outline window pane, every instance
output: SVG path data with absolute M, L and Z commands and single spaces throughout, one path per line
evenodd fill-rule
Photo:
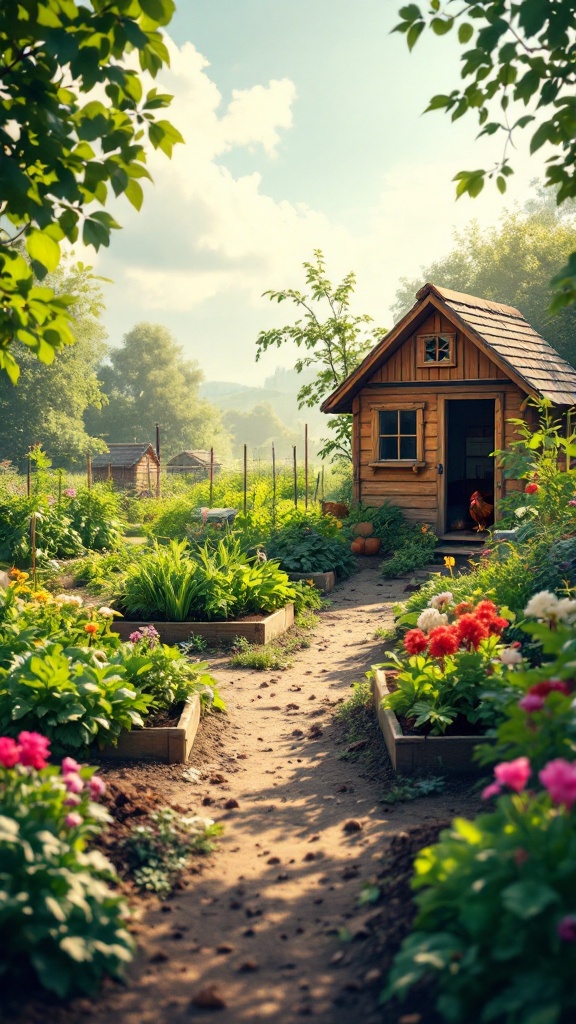
M 380 438 L 379 449 L 379 460 L 398 460 L 398 444 L 397 437 L 387 437 L 385 436 Z
M 437 358 L 437 338 L 430 338 L 425 340 L 425 354 L 424 356 L 425 362 L 436 362 Z
M 450 356 L 450 342 L 448 338 L 440 337 L 438 340 L 438 362 L 449 360 Z
M 382 411 L 379 413 L 380 423 L 380 428 L 379 433 L 382 435 L 396 435 L 398 432 L 398 412 L 395 410 L 391 411 Z
M 406 410 L 404 411 L 400 411 L 400 427 L 399 434 L 416 434 L 416 410 Z
M 400 459 L 405 459 L 416 460 L 417 454 L 416 437 L 400 437 Z

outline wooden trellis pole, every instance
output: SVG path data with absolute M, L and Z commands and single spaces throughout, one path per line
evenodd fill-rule
M 273 529 L 275 529 L 276 523 L 276 463 L 275 446 L 273 442 L 272 447 L 272 521 Z
M 296 509 L 298 506 L 298 491 L 297 468 L 297 449 L 295 445 L 293 447 L 293 475 L 294 497 L 294 505 Z
M 214 472 L 214 449 L 215 448 L 211 447 L 210 452 L 210 466 L 209 489 L 209 505 L 212 509 L 213 501 L 213 494 Z
M 247 444 L 244 444 L 243 449 L 243 509 L 244 515 L 246 515 L 247 509 Z
M 308 510 L 308 424 L 305 424 L 305 452 L 304 461 L 305 483 L 305 509 Z
M 92 461 L 91 454 L 87 454 L 87 485 L 89 491 L 92 487 Z

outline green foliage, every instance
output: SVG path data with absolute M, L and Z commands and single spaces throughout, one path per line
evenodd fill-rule
M 446 781 L 443 777 L 431 776 L 431 777 L 419 779 L 404 778 L 399 777 L 396 783 L 388 790 L 383 795 L 382 799 L 387 803 L 393 804 L 406 802 L 432 795 L 436 795 L 444 790 Z
M 0 672 L 0 733 L 15 736 L 22 730 L 42 731 L 59 750 L 76 750 L 96 743 L 102 746 L 108 743 L 115 744 L 122 730 L 143 725 L 142 714 L 146 714 L 152 698 L 136 690 L 128 681 L 128 677 L 141 674 L 148 665 L 146 657 L 134 658 L 133 664 L 121 654 L 113 655 L 109 660 L 100 658 L 91 648 L 64 648 L 62 644 L 48 643 L 39 651 L 18 657 L 12 666 Z
M 299 572 L 320 573 L 334 570 L 340 578 L 347 578 L 356 568 L 356 560 L 350 551 L 348 538 L 341 533 L 330 537 L 309 526 L 305 518 L 300 522 L 289 523 L 273 534 L 265 546 L 269 558 L 277 560 L 286 572 Z
M 149 815 L 149 824 L 133 827 L 124 844 L 129 861 L 134 882 L 142 890 L 154 892 L 165 898 L 171 893 L 189 864 L 192 854 L 210 854 L 215 848 L 215 840 L 223 831 L 222 826 L 215 824 L 212 820 L 194 816 L 183 816 L 169 806 Z
M 450 829 L 442 832 L 439 843 L 420 852 L 416 860 L 414 884 L 418 909 L 414 932 L 405 941 L 395 961 L 383 999 L 401 997 L 422 978 L 435 978 L 439 992 L 436 1005 L 441 1017 L 452 1024 L 501 1022 L 507 1024 L 563 1024 L 575 1017 L 576 997 L 573 981 L 576 964 L 576 944 L 562 940 L 557 929 L 563 917 L 573 913 L 576 882 L 576 831 L 573 812 L 552 807 L 548 794 L 528 795 L 522 793 L 500 798 L 495 813 L 481 815 L 473 822 L 457 818 Z
M 555 206 L 555 198 L 549 191 L 545 196 L 539 189 L 537 198 L 526 203 L 522 210 L 503 210 L 499 225 L 485 228 L 474 220 L 461 231 L 455 231 L 453 248 L 447 254 L 422 269 L 417 280 L 402 279 L 400 288 L 397 292 L 394 313 L 399 320 L 413 304 L 415 295 L 423 281 L 436 282 L 447 288 L 507 304 L 520 309 L 528 321 L 565 359 L 576 366 L 576 307 L 566 307 L 551 318 L 548 309 L 550 302 L 550 279 L 576 244 L 576 226 L 573 202 L 567 203 L 559 209 Z
M 145 629 L 140 639 L 132 641 L 133 646 L 126 644 L 122 647 L 127 656 L 126 664 L 128 680 L 137 688 L 144 689 L 146 694 L 152 698 L 151 709 L 167 709 L 187 700 L 194 694 L 200 696 L 204 709 L 225 710 L 225 705 L 218 692 L 217 682 L 207 670 L 208 666 L 207 662 L 191 661 L 176 648 L 160 643 L 150 641 Z M 145 659 L 146 666 L 143 672 L 133 654 Z
M 395 552 L 405 541 L 410 532 L 400 508 L 385 500 L 381 506 L 368 506 L 361 503 L 351 503 L 349 514 L 343 522 L 348 533 L 352 535 L 351 527 L 356 523 L 365 522 L 371 522 L 374 528 L 374 535 L 382 540 L 384 552 Z
M 405 34 L 410 50 L 426 27 L 439 36 L 458 28 L 458 40 L 462 47 L 460 76 L 469 83 L 446 94 L 436 94 L 430 101 L 428 110 L 444 110 L 455 120 L 469 112 L 477 115 L 481 135 L 503 134 L 505 142 L 501 158 L 492 169 L 462 170 L 455 175 L 457 196 L 468 193 L 472 198 L 481 192 L 486 178 L 494 179 L 500 192 L 506 192 L 507 178 L 514 172 L 508 157 L 508 148 L 517 133 L 531 124 L 530 152 L 535 154 L 544 144 L 552 149 L 547 161 L 546 184 L 556 189 L 558 205 L 576 196 L 576 180 L 573 173 L 576 156 L 576 137 L 572 85 L 572 72 L 576 56 L 576 13 L 572 0 L 556 0 L 552 3 L 535 0 L 471 0 L 462 8 L 451 0 L 430 0 L 429 11 L 424 15 L 417 3 L 410 3 L 400 9 L 400 21 L 395 29 Z M 554 280 L 556 291 L 551 309 L 552 313 L 576 301 L 576 254 L 572 253 L 568 261 Z M 530 112 L 517 117 L 510 103 L 523 104 Z M 501 114 L 494 119 L 495 101 L 499 101 Z
M 274 644 L 260 645 L 251 644 L 245 637 L 237 637 L 234 642 L 232 657 L 230 663 L 232 667 L 253 669 L 258 671 L 275 670 L 281 670 L 289 667 L 290 663 L 288 652 L 280 646 Z
M 293 344 L 309 353 L 298 358 L 294 366 L 299 373 L 311 366 L 317 371 L 314 379 L 301 387 L 298 393 L 299 408 L 316 406 L 331 394 L 349 375 L 384 332 L 367 326 L 373 319 L 367 315 L 352 316 L 350 312 L 350 304 L 355 286 L 355 275 L 350 272 L 336 288 L 327 278 L 322 250 L 314 250 L 314 260 L 303 264 L 310 296 L 290 288 L 281 291 L 269 290 L 263 293 L 276 303 L 288 301 L 295 305 L 302 317 L 293 324 L 260 332 L 257 341 L 257 360 L 270 348 Z M 351 460 L 351 416 L 338 416 L 327 421 L 333 432 L 332 438 L 325 440 L 319 456 L 325 458 Z M 327 304 L 327 317 L 323 322 L 317 312 L 318 306 Z
M 249 613 L 269 613 L 294 600 L 294 588 L 275 562 L 250 560 L 242 550 L 238 540 L 226 537 L 212 551 L 207 545 L 192 554 L 186 542 L 171 541 L 167 546 L 154 545 L 153 551 L 146 553 L 128 569 L 118 588 L 117 595 L 119 606 L 132 618 L 169 621 L 204 621 L 232 619 Z
M 134 954 L 134 942 L 124 926 L 129 913 L 124 901 L 110 886 L 117 881 L 112 864 L 98 851 L 87 848 L 88 840 L 101 832 L 109 817 L 104 810 L 90 799 L 88 785 L 94 769 L 82 768 L 78 774 L 84 787 L 74 808 L 79 824 L 69 824 L 70 807 L 65 804 L 70 797 L 59 768 L 47 767 L 37 771 L 18 766 L 12 769 L 0 768 L 0 787 L 2 810 L 0 821 L 0 973 L 4 980 L 26 982 L 30 968 L 44 988 L 62 998 L 78 992 L 94 994 L 104 974 L 120 975 Z
M 120 498 L 108 484 L 97 484 L 90 489 L 86 487 L 79 489 L 74 497 L 65 499 L 64 506 L 71 518 L 73 527 L 78 533 L 85 548 L 95 551 L 112 551 L 122 546 L 124 525 Z
M 56 504 L 50 505 L 46 497 L 32 497 L 28 498 L 22 497 L 0 497 L 0 560 L 12 565 L 29 566 L 31 562 L 31 520 L 34 513 L 36 517 L 36 534 L 37 556 L 39 561 L 63 557 L 70 558 L 78 556 L 83 550 L 82 540 L 78 532 L 74 529 L 73 520 L 64 507 Z
M 141 71 L 154 77 L 169 58 L 160 30 L 169 23 L 174 7 L 173 0 L 96 0 L 88 7 L 69 0 L 27 0 L 24 18 L 22 5 L 4 4 L 0 7 L 0 44 L 3 91 L 0 101 L 0 174 L 3 184 L 2 213 L 11 230 L 4 228 L 0 258 L 0 365 L 14 383 L 18 377 L 18 363 L 10 348 L 15 340 L 35 353 L 43 363 L 51 363 L 57 350 L 72 343 L 74 331 L 68 314 L 72 299 L 34 283 L 58 267 L 61 241 L 75 242 L 81 233 L 83 243 L 98 249 L 109 244 L 111 232 L 120 226 L 104 208 L 111 193 L 124 196 L 139 210 L 143 196 L 140 179 L 150 177 L 146 167 L 145 138 L 170 157 L 174 143 L 183 141 L 178 131 L 156 114 L 172 99 L 154 88 L 143 94 Z M 126 67 L 128 55 L 137 54 L 139 70 Z M 23 236 L 30 263 L 19 252 L 17 239 Z M 95 99 L 95 86 L 105 95 Z
M 108 363 L 100 366 L 98 372 L 107 401 L 104 410 L 90 409 L 86 415 L 87 429 L 110 442 L 120 442 L 128 438 L 150 439 L 155 421 L 161 425 L 163 459 L 184 450 L 192 448 L 207 449 L 214 445 L 220 459 L 228 455 L 228 438 L 217 409 L 198 397 L 198 388 L 203 376 L 196 362 L 184 359 L 182 350 L 168 329 L 159 324 L 140 322 L 124 335 L 122 344 L 111 350 Z
M 404 536 L 395 549 L 393 556 L 383 561 L 381 565 L 381 573 L 386 578 L 393 578 L 401 576 L 418 569 L 426 567 L 433 561 L 435 547 L 437 539 L 431 530 L 416 526 L 411 527 L 405 526 Z

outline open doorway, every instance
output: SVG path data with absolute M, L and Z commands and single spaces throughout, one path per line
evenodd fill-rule
M 493 521 L 495 460 L 489 456 L 495 450 L 495 399 L 463 399 L 446 401 L 446 531 L 470 531 L 476 528 L 477 523 L 470 514 L 470 501 L 475 492 L 479 492 L 482 502 L 491 507 L 491 512 L 486 517 L 486 525 L 491 525 Z

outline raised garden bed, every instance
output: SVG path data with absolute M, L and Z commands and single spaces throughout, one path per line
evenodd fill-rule
M 455 736 L 428 736 L 404 735 L 400 724 L 394 712 L 382 707 L 382 700 L 389 692 L 384 671 L 376 670 L 373 675 L 371 683 L 375 706 L 381 730 L 394 768 L 397 773 L 407 776 L 425 771 L 440 771 L 449 775 L 481 774 L 487 770 L 472 760 L 475 746 L 492 741 L 485 736 L 479 735 Z
M 322 593 L 328 593 L 334 589 L 336 582 L 336 576 L 333 570 L 328 572 L 307 573 L 303 572 L 292 572 L 288 573 L 290 580 L 295 582 L 305 580 L 312 581 L 313 585 Z
M 290 628 L 294 622 L 294 604 L 289 604 L 269 615 L 251 616 L 238 620 L 207 622 L 172 622 L 115 620 L 111 628 L 120 634 L 123 639 L 128 639 L 130 634 L 148 625 L 153 625 L 159 634 L 161 642 L 168 644 L 175 644 L 188 640 L 191 635 L 204 637 L 207 641 L 232 641 L 238 637 L 243 637 L 252 643 L 260 645 L 267 644 Z
M 147 727 L 124 732 L 120 735 L 117 746 L 105 747 L 98 756 L 108 759 L 152 759 L 170 764 L 187 762 L 199 725 L 201 710 L 201 699 L 195 694 L 186 703 L 176 726 Z

